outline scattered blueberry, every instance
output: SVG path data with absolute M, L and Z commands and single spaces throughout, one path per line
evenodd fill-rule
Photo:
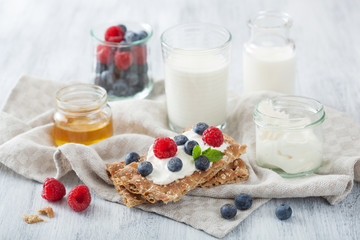
M 176 157 L 172 157 L 168 162 L 167 166 L 169 170 L 169 171 L 173 172 L 177 172 L 181 170 L 183 166 L 183 164 L 180 158 Z
M 128 32 L 127 31 L 127 27 L 123 24 L 119 24 L 118 26 L 122 28 L 124 33 Z
M 143 30 L 138 33 L 139 40 L 146 38 L 148 35 L 149 34 L 145 31 Z
M 205 156 L 203 155 L 201 155 L 195 159 L 195 167 L 199 170 L 205 171 L 205 170 L 209 168 L 210 164 L 210 163 L 209 159 Z
M 133 162 L 138 162 L 140 159 L 139 153 L 138 155 L 136 152 L 131 152 L 127 154 L 125 158 L 125 164 L 127 165 Z
M 198 124 L 197 122 L 193 128 L 193 131 L 198 134 L 201 135 L 202 135 L 205 130 L 209 127 L 206 123 L 202 122 L 198 122 Z
M 177 146 L 184 145 L 188 140 L 188 138 L 184 135 L 178 135 L 174 137 L 174 140 Z
M 136 33 L 131 31 L 127 31 L 125 35 L 125 38 L 126 42 L 130 43 L 131 42 L 138 41 L 139 39 L 139 35 Z
M 235 217 L 237 213 L 237 209 L 234 205 L 230 204 L 224 204 L 222 207 L 221 205 L 220 212 L 223 218 L 227 219 L 231 219 Z
M 138 164 L 138 169 L 137 167 L 139 174 L 140 174 L 145 177 L 146 176 L 147 176 L 152 173 L 153 169 L 153 167 L 151 163 L 147 161 L 143 161 Z
M 235 204 L 237 208 L 241 210 L 245 210 L 249 209 L 252 205 L 253 200 L 252 199 L 250 195 L 243 193 L 238 195 L 237 195 L 235 199 Z
M 292 210 L 290 206 L 287 204 L 281 204 L 276 208 L 275 213 L 278 219 L 283 220 L 289 219 L 290 218 L 292 214 Z
M 195 146 L 198 145 L 199 145 L 196 141 L 192 140 L 188 141 L 187 141 L 184 146 L 184 150 L 188 155 L 192 155 L 192 152 Z

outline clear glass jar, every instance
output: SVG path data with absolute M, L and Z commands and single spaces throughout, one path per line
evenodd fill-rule
M 165 87 L 168 115 L 170 128 L 177 132 L 181 132 L 187 127 L 201 121 L 213 126 L 217 126 L 224 128 L 226 123 L 227 103 L 228 79 L 232 36 L 228 30 L 221 26 L 204 23 L 191 23 L 174 26 L 165 31 L 161 37 L 162 51 L 165 68 Z
M 284 177 L 294 177 L 303 176 L 315 172 L 322 164 L 323 135 L 322 128 L 322 124 L 325 119 L 325 113 L 322 103 L 310 98 L 297 96 L 280 96 L 270 99 L 265 99 L 258 103 L 254 111 L 253 118 L 256 125 L 256 161 L 259 166 L 272 169 Z
M 244 93 L 261 90 L 268 90 L 275 91 L 287 94 L 294 94 L 295 88 L 295 69 L 296 63 L 295 46 L 294 41 L 289 38 L 289 34 L 292 23 L 291 17 L 286 13 L 274 11 L 262 11 L 248 21 L 248 25 L 250 29 L 250 40 L 244 44 L 243 55 L 243 73 Z
M 107 94 L 105 89 L 99 86 L 91 84 L 75 84 L 63 88 L 57 91 L 56 96 L 56 111 L 54 115 L 54 130 L 53 132 L 55 144 L 58 146 L 69 142 L 89 145 L 100 141 L 113 135 L 112 113 L 110 107 L 107 102 Z
M 106 30 L 111 26 L 119 25 L 120 23 L 110 24 L 112 23 L 98 25 L 93 28 L 90 33 L 92 38 L 93 79 L 94 83 L 106 89 L 108 94 L 109 100 L 118 100 L 130 98 L 134 98 L 141 99 L 147 97 L 153 89 L 153 81 L 151 73 L 150 53 L 149 42 L 153 34 L 152 28 L 149 24 L 130 22 L 120 22 L 127 27 L 127 31 L 137 33 L 145 31 L 147 35 L 144 39 L 131 42 L 127 42 L 123 41 L 119 43 L 104 41 L 104 35 Z

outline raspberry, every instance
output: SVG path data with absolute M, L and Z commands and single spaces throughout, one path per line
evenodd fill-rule
M 221 130 L 215 127 L 211 126 L 205 130 L 202 136 L 202 140 L 209 145 L 213 147 L 217 147 L 221 146 L 224 140 Z
M 79 186 L 75 186 L 69 193 L 67 197 L 67 200 L 68 204 L 74 211 L 79 212 L 84 210 L 89 206 L 91 201 L 91 196 L 88 187 L 84 185 L 77 185 Z
M 142 65 L 146 63 L 147 57 L 147 51 L 146 46 L 134 46 L 132 49 L 132 53 L 135 65 Z
M 114 59 L 116 65 L 118 69 L 123 70 L 125 70 L 129 68 L 132 63 L 132 56 L 130 52 L 118 51 L 116 51 Z
M 166 137 L 160 137 L 155 140 L 153 148 L 153 151 L 156 157 L 162 159 L 167 158 L 174 157 L 177 151 L 177 146 L 173 139 Z
M 124 29 L 119 26 L 111 26 L 106 30 L 104 38 L 105 38 L 105 41 L 110 42 L 118 42 L 118 43 L 124 40 Z
M 43 198 L 49 201 L 57 201 L 61 199 L 65 196 L 66 192 L 64 185 L 59 181 L 54 178 L 46 178 L 43 184 L 43 190 L 41 195 L 42 197 Z
M 114 54 L 112 48 L 108 46 L 104 45 L 99 45 L 97 46 L 96 55 L 97 59 L 100 63 L 105 64 L 109 64 L 113 62 L 113 56 Z

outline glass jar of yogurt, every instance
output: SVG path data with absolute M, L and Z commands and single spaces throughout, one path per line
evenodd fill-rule
M 266 99 L 259 102 L 254 111 L 253 118 L 256 125 L 256 161 L 259 166 L 272 169 L 284 177 L 297 177 L 307 175 L 316 171 L 322 164 L 323 135 L 322 128 L 322 124 L 325 119 L 325 113 L 323 105 L 319 102 L 311 98 L 296 96 L 280 96 L 270 99 Z

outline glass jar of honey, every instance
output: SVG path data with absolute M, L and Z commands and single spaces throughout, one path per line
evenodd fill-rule
M 56 111 L 54 115 L 54 140 L 56 145 L 59 146 L 69 142 L 89 145 L 97 142 L 112 136 L 113 134 L 112 114 L 111 109 L 107 102 L 107 93 L 105 89 L 99 86 L 91 84 L 74 84 L 60 89 L 56 94 Z

